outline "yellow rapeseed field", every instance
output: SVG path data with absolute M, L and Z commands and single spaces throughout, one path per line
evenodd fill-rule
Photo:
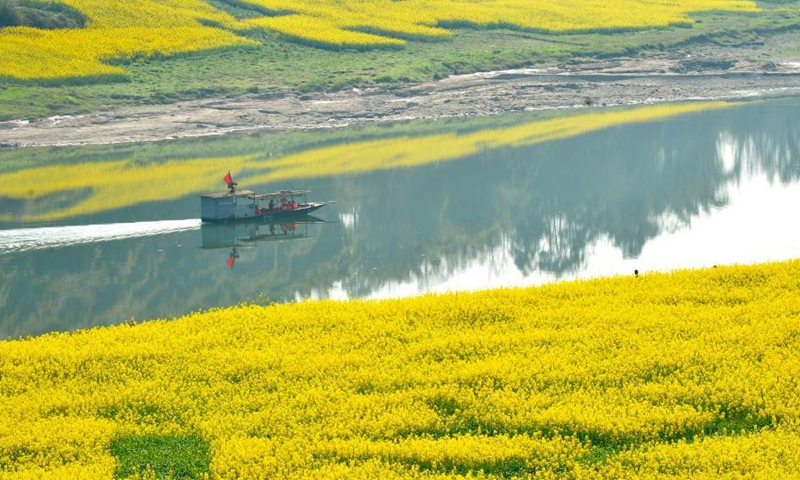
M 208 446 L 194 473 L 224 479 L 403 479 L 524 478 L 547 479 L 800 479 L 800 264 L 800 260 L 781 263 L 590 280 L 534 288 L 441 295 L 394 301 L 308 302 L 288 305 L 244 306 L 193 314 L 185 317 L 0 343 L 0 478 L 43 478 L 98 479 L 137 474 L 147 468 L 133 464 L 123 447 L 144 439 L 159 447 L 185 438 Z
M 758 11 L 757 3 L 744 0 L 500 0 L 240 0 L 275 14 L 246 20 L 238 20 L 201 0 L 45 0 L 63 2 L 84 14 L 88 18 L 87 29 L 42 31 L 28 28 L 0 28 L 0 76 L 24 79 L 56 79 L 128 75 L 124 69 L 106 62 L 135 57 L 147 57 L 258 43 L 237 35 L 250 30 L 263 30 L 323 46 L 400 47 L 408 39 L 436 40 L 450 37 L 450 28 L 460 25 L 491 27 L 504 26 L 529 30 L 560 31 L 612 30 L 691 24 L 690 13 L 711 10 Z
M 55 30 L 42 30 L 25 27 L 4 28 L 0 34 L 0 76 L 8 76 L 23 79 L 53 79 L 112 76 L 125 77 L 129 73 L 120 66 L 108 65 L 104 60 L 184 53 L 252 43 L 229 32 L 214 28 L 195 26 L 193 27 L 153 28 L 131 27 L 118 28 Z
M 501 26 L 532 30 L 564 32 L 595 30 L 609 31 L 693 23 L 688 13 L 711 10 L 758 11 L 756 2 L 733 0 L 665 0 L 659 1 L 627 0 L 410 0 L 403 1 L 383 0 L 241 0 L 277 12 L 292 12 L 290 16 L 271 19 L 254 19 L 244 23 L 280 32 L 286 35 L 328 45 L 357 44 L 381 44 L 385 42 L 369 37 L 351 37 L 352 31 L 375 32 L 387 37 L 436 40 L 449 37 L 451 33 L 442 26 L 470 25 L 486 27 Z M 308 28 L 309 25 L 319 26 L 324 34 Z
M 234 18 L 217 10 L 203 0 L 140 0 L 124 2 L 116 0 L 58 0 L 79 11 L 87 17 L 86 29 L 42 30 L 24 27 L 0 28 L 0 76 L 28 79 L 55 79 L 128 75 L 122 67 L 107 65 L 107 61 L 159 55 L 167 55 L 239 45 L 258 44 L 228 31 L 206 25 L 214 24 L 232 28 L 237 24 Z
M 700 102 L 639 107 L 631 109 L 593 113 L 539 120 L 503 129 L 487 129 L 465 134 L 452 133 L 413 137 L 403 137 L 356 142 L 318 148 L 280 157 L 270 157 L 262 153 L 244 156 L 179 160 L 157 163 L 140 164 L 132 159 L 116 161 L 45 166 L 0 174 L 0 196 L 17 200 L 34 200 L 57 194 L 90 190 L 91 194 L 83 196 L 75 203 L 56 209 L 42 209 L 25 217 L 29 221 L 42 221 L 100 212 L 154 201 L 178 199 L 188 195 L 221 189 L 221 172 L 232 170 L 242 185 L 255 185 L 294 179 L 322 177 L 410 167 L 439 162 L 456 160 L 483 150 L 505 147 L 525 146 L 558 139 L 563 139 L 609 127 L 639 122 L 654 121 L 695 112 L 731 107 L 735 104 L 721 102 Z M 0 220 L 9 220 L 9 216 L 0 214 Z

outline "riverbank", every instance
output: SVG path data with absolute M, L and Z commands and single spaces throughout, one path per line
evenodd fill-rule
M 642 105 L 693 100 L 728 100 L 787 97 L 800 95 L 800 64 L 784 64 L 779 72 L 748 71 L 671 74 L 662 72 L 676 62 L 656 61 L 631 62 L 610 62 L 574 70 L 514 70 L 457 76 L 387 92 L 372 90 L 351 90 L 333 93 L 289 94 L 272 97 L 251 96 L 226 100 L 202 100 L 155 107 L 141 107 L 83 115 L 54 117 L 29 121 L 0 122 L 0 131 L 7 147 L 74 145 L 143 142 L 218 135 L 241 131 L 331 128 L 406 120 L 490 116 L 526 111 L 569 109 L 596 110 L 599 106 Z
M 800 465 L 800 405 L 797 398 L 800 364 L 795 353 L 800 346 L 800 260 L 780 263 L 589 280 L 534 288 L 422 297 L 399 301 L 309 302 L 289 305 L 243 306 L 194 314 L 182 318 L 0 342 L 0 436 L 0 469 L 29 477 L 107 478 L 141 472 L 147 463 L 158 475 L 197 476 L 208 473 L 217 478 L 454 478 L 481 470 L 490 479 L 511 475 L 571 478 L 646 478 L 664 476 L 790 478 Z
M 800 96 L 800 62 L 770 62 L 726 61 L 710 58 L 689 58 L 632 59 L 594 63 L 565 68 L 521 69 L 452 76 L 441 80 L 391 89 L 355 89 L 330 93 L 290 93 L 244 96 L 239 98 L 201 100 L 164 105 L 126 108 L 83 115 L 59 116 L 40 119 L 0 122 L 0 131 L 5 147 L 127 143 L 217 135 L 239 131 L 269 130 L 273 131 L 332 128 L 406 120 L 490 116 L 526 111 L 566 109 L 594 109 L 605 106 L 636 105 L 695 100 L 727 100 Z

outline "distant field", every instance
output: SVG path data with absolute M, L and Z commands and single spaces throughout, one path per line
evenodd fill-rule
M 402 46 L 404 37 L 431 40 L 450 36 L 450 32 L 439 25 L 513 26 L 521 29 L 551 31 L 612 30 L 651 27 L 691 23 L 687 13 L 714 10 L 757 11 L 756 2 L 736 0 L 672 0 L 656 3 L 633 0 L 596 1 L 582 0 L 544 0 L 533 3 L 526 0 L 506 0 L 464 3 L 452 0 L 418 0 L 399 2 L 387 0 L 349 1 L 246 0 L 239 3 L 262 10 L 265 15 L 255 18 L 239 19 L 200 0 L 153 0 L 130 2 L 99 0 L 60 0 L 86 17 L 86 28 L 42 30 L 22 26 L 4 28 L 0 33 L 0 65 L 4 65 L 3 76 L 21 79 L 49 79 L 114 76 L 128 73 L 122 67 L 107 64 L 137 57 L 151 57 L 256 43 L 238 36 L 252 30 L 275 32 L 295 39 L 325 46 Z
M 356 2 L 265 0 L 152 0 L 137 2 L 74 0 L 45 4 L 32 0 L 1 0 L 4 5 L 20 4 L 20 9 L 59 19 L 46 29 L 17 26 L 0 28 L 0 120 L 83 112 L 123 105 L 160 104 L 196 98 L 265 93 L 281 90 L 325 90 L 424 81 L 459 73 L 667 51 L 674 46 L 697 41 L 736 45 L 757 40 L 757 33 L 800 28 L 800 1 L 677 0 L 650 2 L 641 0 L 499 1 L 412 0 L 406 1 L 375 0 Z M 16 24 L 48 25 L 20 14 Z M 58 5 L 72 16 L 43 10 L 41 5 Z M 84 28 L 56 28 L 82 22 Z
M 780 479 L 797 478 L 800 465 L 800 303 L 800 261 L 576 282 L 529 289 L 424 297 L 398 301 L 313 302 L 278 306 L 244 306 L 195 314 L 171 321 L 157 321 L 0 343 L 0 476 L 15 478 L 123 478 L 149 471 L 149 478 L 187 478 L 452 479 L 462 478 L 601 479 Z
M 86 17 L 85 29 L 41 29 L 24 26 L 13 26 L 0 29 L 0 65 L 4 65 L 0 75 L 18 79 L 68 79 L 87 78 L 99 80 L 105 77 L 115 78 L 130 74 L 123 68 L 112 64 L 136 58 L 147 58 L 256 43 L 240 37 L 225 29 L 234 27 L 236 22 L 232 17 L 219 11 L 201 0 L 150 0 L 131 2 L 94 0 L 65 0 L 56 3 L 64 3 Z
M 756 2 L 732 0 L 670 0 L 659 2 L 632 0 L 595 1 L 591 0 L 508 0 L 467 2 L 456 0 L 371 1 L 303 0 L 242 0 L 245 4 L 257 6 L 279 15 L 246 20 L 247 24 L 278 32 L 287 36 L 324 45 L 402 45 L 402 38 L 433 40 L 450 37 L 451 33 L 447 27 L 467 25 L 485 27 L 506 25 L 520 29 L 557 32 L 597 30 L 614 30 L 665 26 L 692 23 L 687 13 L 712 10 L 757 11 Z

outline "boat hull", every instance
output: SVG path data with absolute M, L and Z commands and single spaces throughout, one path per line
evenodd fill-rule
M 219 223 L 255 221 L 263 220 L 268 221 L 297 218 L 305 216 L 323 207 L 327 204 L 323 202 L 321 203 L 310 203 L 302 205 L 295 209 L 279 210 L 281 209 L 262 211 L 251 216 L 243 216 L 239 217 L 233 216 L 226 218 L 202 218 L 203 223 Z

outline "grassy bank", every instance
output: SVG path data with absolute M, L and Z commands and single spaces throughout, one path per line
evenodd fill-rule
M 291 305 L 247 306 L 195 314 L 172 321 L 157 321 L 0 343 L 0 471 L 20 477 L 122 478 L 146 471 L 183 478 L 211 475 L 217 478 L 456 478 L 471 474 L 483 478 L 796 478 L 800 461 L 800 363 L 796 354 L 800 345 L 800 260 L 783 263 L 592 280 L 520 290 L 504 290 L 380 302 L 314 302 Z
M 200 98 L 257 95 L 269 96 L 288 91 L 304 92 L 375 86 L 390 89 L 406 83 L 432 80 L 455 74 L 532 66 L 559 65 L 622 57 L 658 55 L 679 50 L 691 50 L 705 46 L 737 48 L 742 45 L 753 45 L 772 34 L 800 27 L 800 11 L 789 4 L 763 2 L 761 13 L 710 12 L 692 15 L 699 22 L 694 25 L 611 33 L 542 33 L 504 29 L 455 28 L 448 39 L 435 42 L 409 40 L 402 49 L 379 49 L 367 51 L 317 48 L 284 39 L 252 34 L 258 45 L 232 47 L 225 51 L 186 53 L 170 58 L 147 59 L 135 58 L 121 63 L 129 74 L 119 81 L 86 81 L 61 83 L 29 81 L 0 80 L 0 120 L 31 118 L 57 114 L 70 114 L 135 105 L 155 105 Z M 784 56 L 793 57 L 796 53 L 789 48 L 786 52 L 762 52 L 754 48 L 750 54 L 757 60 L 778 60 Z

